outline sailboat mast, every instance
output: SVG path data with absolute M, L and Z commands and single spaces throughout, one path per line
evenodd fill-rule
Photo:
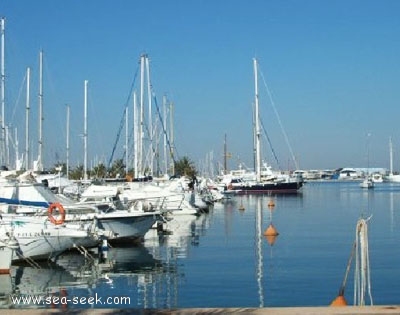
M 138 145 L 139 140 L 138 129 L 139 131 L 138 124 L 138 115 L 137 102 L 137 98 L 136 91 L 134 91 L 133 94 L 133 118 L 134 120 L 133 125 L 134 145 L 134 171 L 133 178 L 137 178 L 138 176 L 139 165 L 138 158 L 138 151 L 139 143 Z
M 227 163 L 227 157 L 228 159 L 227 152 L 227 136 L 225 133 L 224 140 L 224 174 L 227 174 L 227 168 L 228 170 Z
M 174 175 L 175 175 L 175 167 L 174 148 L 174 130 L 173 111 L 174 109 L 173 102 L 171 102 L 170 107 L 170 145 L 171 163 L 171 174 Z
M 25 169 L 28 170 L 29 168 L 29 154 L 30 156 L 29 147 L 29 121 L 30 101 L 30 69 L 28 66 L 26 76 L 26 114 L 25 135 Z
M 41 50 L 39 56 L 39 96 L 38 94 L 39 100 L 39 142 L 37 168 L 39 171 L 43 171 L 43 119 L 44 121 L 43 114 L 43 50 Z
M 15 168 L 18 172 L 21 169 L 19 153 L 19 148 L 18 131 L 16 127 L 15 130 L 15 163 Z
M 5 156 L 5 163 L 6 165 L 10 165 L 10 142 L 9 144 L 10 137 L 9 139 L 10 135 L 9 127 L 6 124 L 5 129 L 5 145 L 6 149 Z
M 5 18 L 1 18 L 1 22 L 0 20 L 1 26 L 1 129 L 2 127 L 1 134 L 1 142 L 0 147 L 1 145 L 0 163 L 3 164 L 5 163 L 5 155 L 4 157 L 5 151 L 5 60 L 4 62 L 5 58 L 4 56 L 5 52 Z
M 168 165 L 167 146 L 167 99 L 165 94 L 163 97 L 163 141 L 163 145 L 164 165 L 164 174 L 168 174 Z
M 149 59 L 147 55 L 145 56 L 146 66 L 147 87 L 148 103 L 148 120 L 149 138 L 150 142 L 149 146 L 150 158 L 149 165 L 150 163 L 150 174 L 153 175 L 154 167 L 154 163 L 153 142 L 153 134 L 152 113 L 152 101 L 150 75 L 149 63 Z
M 68 105 L 66 105 L 67 109 L 67 114 L 66 131 L 67 129 L 66 138 L 66 175 L 68 179 L 69 177 L 69 138 L 70 120 L 70 106 Z
M 87 178 L 87 157 L 88 159 L 87 150 L 87 135 L 88 137 L 87 130 L 87 96 L 88 80 L 85 80 L 84 83 L 84 136 L 84 179 L 86 182 Z
M 261 179 L 261 154 L 260 139 L 261 131 L 260 133 L 259 118 L 259 105 L 258 84 L 258 72 L 257 61 L 254 57 L 253 61 L 254 65 L 255 93 L 255 134 L 256 140 L 255 138 L 256 144 L 256 171 L 257 181 L 259 182 Z
M 144 128 L 144 75 L 145 59 L 145 55 L 141 55 L 141 76 L 140 97 L 140 113 L 139 132 L 138 161 L 138 168 L 137 172 L 139 178 L 143 175 L 143 156 Z
M 129 120 L 128 111 L 128 107 L 126 107 L 125 110 L 125 165 L 125 173 L 127 176 L 129 168 L 128 161 L 128 141 L 129 131 L 128 133 L 129 127 Z
M 392 139 L 390 136 L 389 140 L 389 144 L 390 156 L 390 173 L 388 174 L 393 175 L 393 152 Z

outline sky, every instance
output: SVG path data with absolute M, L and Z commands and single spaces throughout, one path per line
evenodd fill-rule
M 88 79 L 88 155 L 91 165 L 101 161 L 108 163 L 114 146 L 125 106 L 132 108 L 131 85 L 139 92 L 138 70 L 140 55 L 149 55 L 151 84 L 157 103 L 161 106 L 164 94 L 173 104 L 174 143 L 178 158 L 188 156 L 200 169 L 212 155 L 214 165 L 223 165 L 224 138 L 231 157 L 228 163 L 229 169 L 237 168 L 239 163 L 253 167 L 253 132 L 254 77 L 253 58 L 257 58 L 259 65 L 259 96 L 260 114 L 264 128 L 262 145 L 263 159 L 275 169 L 333 169 L 341 167 L 389 167 L 389 138 L 393 141 L 394 170 L 400 170 L 400 132 L 399 128 L 400 106 L 400 2 L 396 0 L 373 1 L 369 0 L 305 0 L 301 1 L 237 0 L 153 0 L 141 1 L 113 0 L 58 1 L 52 0 L 0 0 L 0 16 L 5 17 L 5 122 L 11 129 L 17 128 L 20 155 L 25 149 L 26 68 L 31 67 L 30 134 L 33 156 L 38 150 L 38 115 L 39 51 L 43 49 L 44 59 L 43 82 L 43 106 L 44 162 L 48 169 L 57 161 L 66 161 L 66 105 L 70 106 L 70 166 L 83 164 L 84 98 L 84 81 Z M 124 158 L 124 130 L 113 158 Z

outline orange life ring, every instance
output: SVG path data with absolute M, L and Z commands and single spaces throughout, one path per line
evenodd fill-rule
M 51 223 L 55 224 L 56 225 L 60 225 L 64 223 L 65 219 L 65 210 L 61 204 L 62 203 L 51 203 L 48 209 L 48 217 Z M 60 219 L 56 219 L 53 215 L 53 211 L 56 209 L 58 209 L 58 211 L 61 216 L 61 218 Z

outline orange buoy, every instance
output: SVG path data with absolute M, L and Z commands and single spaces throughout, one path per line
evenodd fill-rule
M 275 237 L 279 235 L 279 234 L 276 229 L 273 225 L 272 222 L 264 232 L 264 235 L 267 236 L 275 236 Z
M 339 294 L 331 303 L 330 306 L 347 306 L 347 302 L 344 296 L 344 295 Z

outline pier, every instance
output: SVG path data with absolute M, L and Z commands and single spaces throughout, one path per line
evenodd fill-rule
M 65 314 L 99 315 L 118 314 L 139 314 L 143 315 L 152 314 L 174 315 L 195 314 L 250 314 L 259 315 L 263 314 L 284 315 L 332 315 L 345 315 L 350 314 L 354 315 L 363 314 L 373 315 L 394 314 L 400 314 L 400 305 L 387 305 L 385 306 L 364 306 L 328 307 L 282 307 L 260 308 L 210 308 L 154 309 L 76 309 L 72 310 L 54 309 L 37 309 L 15 310 L 5 310 L 7 314 L 22 315 Z

